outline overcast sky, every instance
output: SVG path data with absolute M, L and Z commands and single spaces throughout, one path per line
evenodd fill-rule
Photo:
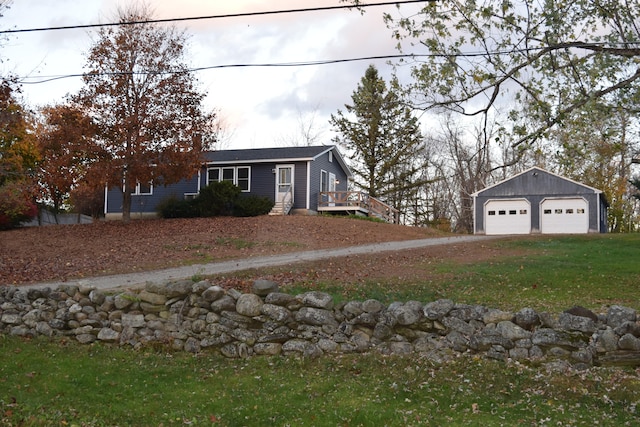
M 337 64 L 279 68 L 252 67 L 215 69 L 198 72 L 196 76 L 207 94 L 206 107 L 218 109 L 224 123 L 226 140 L 221 148 L 257 148 L 289 145 L 303 139 L 299 124 L 312 125 L 319 144 L 329 144 L 333 135 L 327 120 L 331 114 L 344 107 L 370 63 L 374 63 L 387 81 L 391 74 L 391 67 L 382 60 Z M 372 7 L 363 15 L 354 10 L 341 10 L 180 22 L 176 24 L 190 35 L 189 62 L 194 68 L 233 64 L 284 63 L 397 54 L 395 43 L 381 18 L 384 11 L 395 12 L 395 7 Z M 92 30 L 66 30 L 12 34 L 1 50 L 3 73 L 11 72 L 31 82 L 53 76 L 82 73 L 85 62 L 85 56 L 91 44 Z M 117 6 L 128 3 L 121 0 L 13 0 L 11 7 L 0 20 L 0 28 L 20 29 L 111 22 L 115 21 Z M 320 7 L 341 4 L 336 0 L 148 0 L 157 18 L 175 18 Z M 28 104 L 35 107 L 60 102 L 66 93 L 74 93 L 81 87 L 81 78 L 75 77 L 37 84 L 23 84 L 23 92 Z M 416 9 L 417 5 L 407 5 L 402 10 Z M 380 3 L 382 0 L 371 0 L 366 3 Z

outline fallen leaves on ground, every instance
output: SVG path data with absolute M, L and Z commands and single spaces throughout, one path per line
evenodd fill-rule
M 25 228 L 0 232 L 0 285 L 16 285 L 48 281 L 71 280 L 95 276 L 165 268 L 188 264 L 200 264 L 219 261 L 308 250 L 333 248 L 372 243 L 437 237 L 443 235 L 432 229 L 396 225 L 338 217 L 316 216 L 262 216 L 249 218 L 220 217 L 216 218 L 135 220 L 128 223 L 117 221 L 102 221 L 86 225 L 66 225 Z M 334 276 L 364 274 L 363 269 L 352 269 L 343 259 L 334 261 L 331 271 Z M 367 269 L 383 269 L 385 262 L 368 264 Z

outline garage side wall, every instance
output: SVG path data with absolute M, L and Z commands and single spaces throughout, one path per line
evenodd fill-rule
M 591 188 L 549 173 L 543 170 L 535 168 L 477 193 L 474 206 L 474 216 L 475 220 L 474 229 L 474 234 L 485 234 L 484 206 L 489 200 L 512 199 L 525 199 L 529 201 L 531 212 L 531 233 L 540 233 L 541 228 L 540 219 L 541 214 L 540 209 L 541 202 L 545 199 L 553 198 L 581 197 L 588 201 L 589 232 L 601 232 L 601 222 L 599 216 L 601 209 L 599 195 Z

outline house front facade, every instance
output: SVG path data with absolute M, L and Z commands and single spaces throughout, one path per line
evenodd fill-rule
M 298 213 L 313 214 L 317 212 L 319 194 L 323 191 L 346 191 L 351 173 L 335 145 L 322 146 L 286 147 L 253 149 L 224 150 L 205 152 L 203 165 L 194 176 L 166 186 L 156 186 L 152 183 L 137 186 L 132 195 L 131 217 L 155 216 L 158 204 L 169 198 L 187 199 L 197 196 L 200 190 L 211 183 L 219 181 L 229 181 L 239 187 L 244 194 L 271 198 L 277 206 L 286 206 L 286 211 L 281 213 Z M 122 192 L 119 188 L 105 189 L 105 218 L 110 219 L 122 218 Z
M 472 194 L 474 218 L 474 234 L 498 235 L 521 234 L 568 234 L 603 233 L 607 231 L 607 213 L 608 203 L 602 191 L 552 173 L 537 167 L 533 167 L 515 176 Z

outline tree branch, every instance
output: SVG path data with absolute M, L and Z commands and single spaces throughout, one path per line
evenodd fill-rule
M 606 95 L 627 86 L 640 78 L 640 68 L 638 68 L 634 74 L 628 78 L 619 82 L 616 84 L 604 89 L 590 93 L 578 101 L 561 110 L 550 119 L 545 126 L 541 126 L 529 135 L 525 136 L 512 144 L 512 147 L 516 147 L 525 142 L 529 141 L 533 142 L 538 137 L 546 130 L 559 123 L 563 117 L 581 107 L 585 105 L 592 100 L 601 98 Z

